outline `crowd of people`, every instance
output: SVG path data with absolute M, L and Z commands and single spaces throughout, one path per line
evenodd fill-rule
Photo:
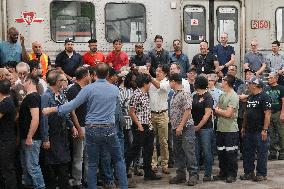
M 169 168 L 176 168 L 176 176 L 169 179 L 169 184 L 186 184 L 190 186 L 202 183 L 200 177 L 203 173 L 202 182 L 210 182 L 221 180 L 230 183 L 237 181 L 238 159 L 243 160 L 243 174 L 238 177 L 242 180 L 250 180 L 259 182 L 267 179 L 267 160 L 284 160 L 284 89 L 283 84 L 284 56 L 279 53 L 280 44 L 277 40 L 272 43 L 272 52 L 266 56 L 259 52 L 257 40 L 251 41 L 251 49 L 244 57 L 243 64 L 245 80 L 238 78 L 234 47 L 227 44 L 228 34 L 222 33 L 219 44 L 210 49 L 207 41 L 200 41 L 200 53 L 194 55 L 191 62 L 181 47 L 181 40 L 177 39 L 172 41 L 174 52 L 170 52 L 163 48 L 163 37 L 157 34 L 154 40 L 155 47 L 146 54 L 142 43 L 135 44 L 135 54 L 129 58 L 126 52 L 122 52 L 122 42 L 119 38 L 113 41 L 113 51 L 106 55 L 97 51 L 97 40 L 89 39 L 89 51 L 82 56 L 74 50 L 74 40 L 65 39 L 64 50 L 57 55 L 53 69 L 49 56 L 43 52 L 42 44 L 36 41 L 32 43 L 32 52 L 28 53 L 25 47 L 25 40 L 14 27 L 8 29 L 8 40 L 0 42 L 0 188 L 9 189 L 33 188 L 38 189 L 77 189 L 84 188 L 95 189 L 100 186 L 107 189 L 119 187 L 123 189 L 137 187 L 132 175 L 143 176 L 145 181 L 162 179 L 163 174 L 170 174 Z M 219 173 L 213 176 L 212 167 L 216 154 L 219 161 Z

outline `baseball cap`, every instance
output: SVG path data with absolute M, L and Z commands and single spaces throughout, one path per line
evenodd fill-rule
M 137 43 L 136 42 L 135 47 L 138 47 L 143 48 L 143 43 Z
M 264 83 L 261 79 L 256 77 L 252 77 L 251 80 L 247 81 L 251 84 L 254 84 L 258 86 L 256 87 L 263 88 L 264 87 Z
M 74 39 L 72 38 L 66 38 L 65 40 L 65 44 L 69 43 L 70 42 L 74 43 Z

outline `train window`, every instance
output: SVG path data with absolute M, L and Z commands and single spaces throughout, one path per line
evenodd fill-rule
M 220 35 L 225 32 L 226 33 L 228 34 L 228 43 L 237 43 L 238 39 L 238 10 L 236 7 L 222 6 L 223 7 L 218 7 L 217 12 L 217 38 L 220 43 Z
M 56 42 L 63 42 L 67 38 L 73 38 L 75 42 L 87 42 L 91 38 L 95 38 L 95 12 L 93 3 L 87 2 L 63 1 L 55 1 L 50 3 L 51 19 L 51 38 Z
M 106 22 L 106 38 L 108 42 L 112 42 L 115 39 L 120 38 L 124 42 L 144 42 L 146 39 L 146 10 L 144 5 L 136 3 L 107 3 L 105 8 Z
M 185 6 L 184 9 L 183 19 L 184 21 L 184 38 L 185 42 L 190 43 L 201 43 L 199 42 L 206 39 L 206 15 L 205 8 L 201 6 Z
M 280 8 L 279 7 L 276 11 L 276 39 L 280 42 L 284 42 L 284 7 Z

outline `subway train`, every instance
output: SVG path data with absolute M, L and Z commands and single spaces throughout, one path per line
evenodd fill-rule
M 172 52 L 172 41 L 175 39 L 182 39 L 183 52 L 187 54 L 191 60 L 193 56 L 199 52 L 199 44 L 201 40 L 208 40 L 211 47 L 217 44 L 223 31 L 229 34 L 229 44 L 234 47 L 236 55 L 236 63 L 239 67 L 239 73 L 242 73 L 242 66 L 244 54 L 249 50 L 251 40 L 256 38 L 259 42 L 259 50 L 265 54 L 269 53 L 271 49 L 271 43 L 275 40 L 284 43 L 284 0 L 113 0 L 111 1 L 101 0 L 1 0 L 0 9 L 0 40 L 6 40 L 7 36 L 7 28 L 12 27 L 16 27 L 25 38 L 26 49 L 31 50 L 31 43 L 34 41 L 42 42 L 44 51 L 50 55 L 52 62 L 57 54 L 64 49 L 64 40 L 71 37 L 76 41 L 75 50 L 82 53 L 88 50 L 87 42 L 90 38 L 94 38 L 98 40 L 98 50 L 106 53 L 112 50 L 112 41 L 116 38 L 121 38 L 123 42 L 123 50 L 130 55 L 134 53 L 134 43 L 139 42 L 144 43 L 145 52 L 154 47 L 154 36 L 158 34 L 162 35 L 164 39 L 164 48 Z

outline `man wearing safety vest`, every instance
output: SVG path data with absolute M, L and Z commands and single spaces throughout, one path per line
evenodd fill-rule
M 52 68 L 51 67 L 50 59 L 48 55 L 42 52 L 42 44 L 36 41 L 32 43 L 32 45 L 33 53 L 32 51 L 29 55 L 29 60 L 36 60 L 40 61 L 42 69 L 42 77 L 45 78 L 47 71 Z

